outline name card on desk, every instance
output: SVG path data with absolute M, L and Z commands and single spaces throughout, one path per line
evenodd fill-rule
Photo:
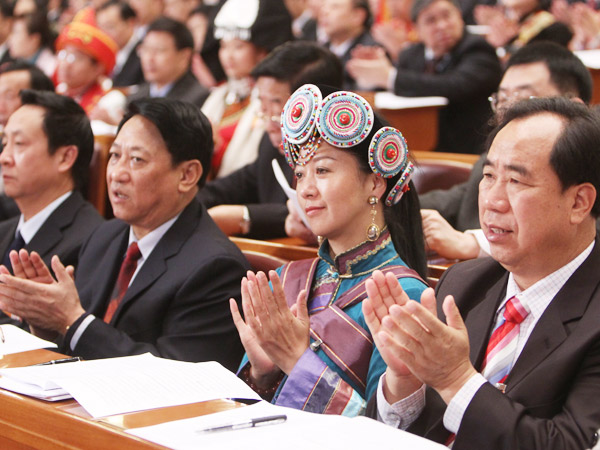
M 44 389 L 61 388 L 68 393 L 94 418 L 169 406 L 180 405 L 224 398 L 234 398 L 261 399 L 256 393 L 234 374 L 216 362 L 193 363 L 177 361 L 154 357 L 150 354 L 86 361 L 74 363 L 5 369 L 0 370 L 0 387 L 28 394 L 13 387 L 18 382 L 29 386 L 36 385 Z M 5 379 L 11 380 L 11 385 L 4 384 Z

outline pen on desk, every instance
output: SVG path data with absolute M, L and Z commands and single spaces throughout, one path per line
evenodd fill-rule
M 5 337 L 2 327 L 0 327 L 0 339 L 2 343 L 5 343 Z
M 277 415 L 271 416 L 251 419 L 246 421 L 208 428 L 197 430 L 197 433 L 208 433 L 224 431 L 228 431 L 262 426 L 279 424 L 284 422 L 288 419 L 286 415 Z
M 82 361 L 80 357 L 73 357 L 71 358 L 58 359 L 49 361 L 42 363 L 32 365 L 34 366 L 39 366 L 52 365 L 66 363 Z

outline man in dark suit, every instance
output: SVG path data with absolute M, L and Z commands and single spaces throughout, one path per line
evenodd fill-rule
M 23 90 L 20 95 L 22 105 L 10 117 L 4 131 L 4 147 L 0 157 L 5 193 L 16 202 L 20 212 L 19 216 L 0 222 L 0 252 L 3 256 L 3 264 L 10 266 L 8 251 L 24 249 L 35 251 L 48 263 L 53 255 L 58 255 L 68 265 L 75 264 L 81 245 L 103 220 L 92 205 L 84 199 L 80 192 L 87 183 L 90 162 L 93 152 L 93 137 L 89 121 L 83 109 L 72 99 L 49 92 Z
M 147 97 L 164 97 L 189 102 L 200 108 L 208 95 L 208 90 L 201 86 L 190 70 L 191 59 L 194 46 L 193 38 L 191 33 L 184 24 L 162 16 L 150 25 L 142 43 L 138 50 L 140 54 L 143 72 L 146 82 L 141 85 L 139 90 L 129 96 L 129 101 Z
M 96 20 L 98 27 L 113 38 L 119 48 L 116 58 L 116 63 L 110 76 L 113 81 L 113 86 L 118 87 L 126 87 L 139 84 L 143 82 L 144 78 L 139 57 L 137 51 L 139 44 L 141 40 L 135 32 L 136 20 L 136 14 L 129 4 L 120 0 L 110 0 L 96 9 Z
M 342 67 L 337 57 L 316 43 L 299 41 L 285 43 L 274 50 L 253 69 L 252 75 L 256 82 L 261 109 L 266 131 L 260 143 L 258 157 L 256 161 L 224 177 L 212 180 L 199 192 L 199 198 L 209 209 L 209 214 L 227 235 L 243 235 L 258 239 L 276 238 L 285 236 L 284 226 L 288 211 L 286 205 L 287 197 L 274 175 L 272 161 L 276 160 L 289 184 L 293 184 L 293 171 L 287 162 L 281 147 L 281 138 L 280 116 L 286 101 L 296 89 L 307 83 L 340 86 L 342 81 Z
M 369 300 L 363 306 L 367 321 L 388 368 L 377 395 L 372 399 L 371 416 L 445 444 L 454 441 L 453 449 L 587 449 L 595 443 L 600 422 L 600 404 L 592 399 L 600 398 L 600 328 L 597 324 L 600 313 L 600 250 L 597 246 L 595 222 L 600 212 L 600 154 L 597 147 L 600 137 L 600 117 L 583 105 L 563 98 L 543 98 L 520 102 L 507 111 L 496 131 L 486 160 L 479 195 L 479 217 L 494 258 L 460 263 L 449 269 L 438 283 L 436 295 L 430 288 L 423 293 L 420 303 L 408 299 L 399 286 L 378 273 L 368 283 Z M 440 302 L 436 316 L 436 296 Z
M 497 93 L 491 96 L 497 120 L 508 106 L 518 100 L 533 96 L 540 97 L 560 96 L 579 99 L 585 103 L 589 103 L 592 93 L 592 80 L 589 72 L 580 59 L 566 48 L 552 42 L 537 42 L 526 46 L 515 53 L 509 61 Z M 474 258 L 487 251 L 487 242 L 480 230 L 477 204 L 479 185 L 482 178 L 483 168 L 487 155 L 483 154 L 475 164 L 468 180 L 447 190 L 435 190 L 420 196 L 423 220 L 423 229 L 428 247 L 447 259 L 467 259 Z
M 438 138 L 436 150 L 463 153 L 482 153 L 487 130 L 486 124 L 491 115 L 488 96 L 496 90 L 501 77 L 501 68 L 494 49 L 481 37 L 469 34 L 465 29 L 458 3 L 454 0 L 416 0 L 412 7 L 411 14 L 420 42 L 407 48 L 400 53 L 397 64 L 394 68 L 382 51 L 361 49 L 346 66 L 359 83 L 388 89 L 398 95 L 410 97 L 425 96 L 445 96 L 449 103 L 439 111 Z
M 62 338 L 61 351 L 88 359 L 122 356 L 149 352 L 163 357 L 189 361 L 216 360 L 232 370 L 239 364 L 242 348 L 229 311 L 228 300 L 240 296 L 240 281 L 248 267 L 239 249 L 222 234 L 205 210 L 195 199 L 199 187 L 204 183 L 212 152 L 212 133 L 210 123 L 192 104 L 167 99 L 146 99 L 132 103 L 121 124 L 111 150 L 107 173 L 109 196 L 116 219 L 105 223 L 95 231 L 82 248 L 74 282 L 58 257 L 53 258 L 52 267 L 57 276 L 55 281 L 36 255 L 20 259 L 23 271 L 30 275 L 28 280 L 2 275 L 5 282 L 0 288 L 0 307 L 27 320 L 40 333 L 59 334 Z

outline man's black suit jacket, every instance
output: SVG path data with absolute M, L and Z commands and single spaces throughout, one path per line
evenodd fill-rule
M 103 219 L 89 202 L 85 201 L 79 192 L 73 192 L 47 219 L 28 244 L 24 248 L 30 251 L 36 251 L 42 258 L 47 266 L 50 267 L 51 259 L 54 255 L 58 255 L 64 265 L 77 265 L 79 251 L 82 245 L 97 227 L 102 223 Z M 20 216 L 16 216 L 0 223 L 0 258 L 3 258 L 15 236 L 16 230 Z M 0 313 L 0 323 L 10 323 L 27 328 L 26 324 L 10 320 L 5 314 Z
M 487 382 L 480 388 L 467 408 L 453 446 L 454 450 L 496 450 L 521 449 L 525 450 L 578 449 L 589 448 L 600 425 L 600 328 L 600 246 L 597 240 L 593 251 L 565 284 L 541 316 L 506 381 L 507 387 L 504 394 Z M 508 272 L 490 257 L 458 264 L 447 270 L 437 286 L 438 314 L 442 319 L 441 300 L 447 295 L 453 294 L 468 329 L 471 361 L 476 368 L 481 367 L 499 303 L 505 297 Z M 435 391 L 428 388 L 425 409 L 417 421 L 407 430 L 439 442 L 445 442 L 449 434 L 441 423 L 446 405 Z M 371 401 L 370 415 L 374 414 L 375 401 Z
M 84 200 L 80 192 L 73 192 L 47 219 L 32 239 L 25 247 L 28 251 L 37 251 L 49 267 L 53 255 L 58 255 L 64 265 L 77 265 L 79 251 L 82 245 L 99 225 L 104 221 L 92 204 Z M 16 228 L 19 221 L 19 216 L 0 222 L 0 255 L 4 255 L 15 236 Z
M 207 184 L 200 192 L 198 197 L 207 208 L 223 204 L 238 205 L 247 205 L 250 214 L 251 226 L 247 237 L 258 239 L 271 239 L 285 236 L 284 226 L 288 211 L 286 205 L 287 197 L 277 181 L 272 168 L 272 160 L 276 159 L 291 186 L 293 179 L 293 172 L 285 158 L 271 143 L 267 134 L 265 133 L 259 145 L 259 153 L 256 161 L 224 177 L 213 180 Z
M 138 43 L 131 51 L 125 63 L 119 72 L 113 75 L 113 86 L 118 87 L 126 87 L 140 84 L 144 82 L 144 77 L 140 59 L 137 53 Z
M 199 202 L 193 200 L 182 212 L 176 221 L 160 240 L 133 280 L 109 325 L 103 322 L 104 313 L 112 296 L 118 272 L 127 248 L 130 226 L 119 219 L 112 220 L 99 227 L 82 248 L 76 273 L 76 284 L 83 308 L 96 317 L 82 334 L 73 351 L 67 346 L 85 315 L 70 327 L 60 350 L 89 359 L 124 356 L 148 352 L 162 357 L 193 362 L 215 360 L 232 370 L 236 369 L 242 357 L 243 350 L 229 310 L 229 298 L 240 299 L 240 282 L 249 266 L 240 251 L 219 229 Z
M 484 143 L 488 130 L 486 125 L 491 115 L 491 109 L 487 97 L 496 90 L 501 79 L 502 70 L 494 49 L 482 37 L 471 35 L 466 31 L 462 38 L 448 54 L 435 64 L 434 73 L 426 73 L 425 46 L 421 43 L 412 45 L 400 53 L 398 62 L 396 66 L 398 70 L 394 86 L 394 93 L 401 96 L 413 97 L 418 96 L 440 96 L 448 98 L 449 104 L 440 110 L 439 117 L 437 150 L 464 153 L 482 153 Z
M 170 91 L 167 93 L 166 98 L 184 101 L 196 105 L 199 109 L 201 107 L 208 96 L 209 92 L 206 88 L 202 86 L 191 72 L 187 71 L 183 76 L 176 81 Z M 146 98 L 150 96 L 150 84 L 146 82 L 141 85 L 137 91 L 128 97 L 128 102 L 143 98 Z

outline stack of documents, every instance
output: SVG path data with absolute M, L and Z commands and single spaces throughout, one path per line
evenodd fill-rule
M 4 355 L 40 349 L 47 348 L 57 348 L 56 344 L 39 338 L 13 325 L 5 324 L 7 325 L 0 325 L 0 355 Z
M 282 448 L 289 450 L 324 449 L 363 450 L 367 448 L 392 448 L 416 450 L 441 450 L 447 447 L 364 417 L 351 418 L 340 416 L 315 414 L 272 405 L 263 401 L 253 405 L 198 417 L 165 423 L 148 427 L 126 430 L 128 433 L 175 450 L 193 450 L 197 449 L 210 450 L 239 450 L 278 450 Z M 286 420 L 261 421 L 260 420 L 278 418 L 285 415 Z M 253 421 L 263 426 L 247 426 Z
M 58 388 L 71 395 L 94 418 L 162 407 L 186 404 L 224 398 L 261 399 L 258 395 L 234 374 L 216 362 L 191 363 L 158 358 L 148 354 L 133 356 L 62 364 L 5 369 L 0 370 L 0 387 L 13 391 L 40 398 Z

